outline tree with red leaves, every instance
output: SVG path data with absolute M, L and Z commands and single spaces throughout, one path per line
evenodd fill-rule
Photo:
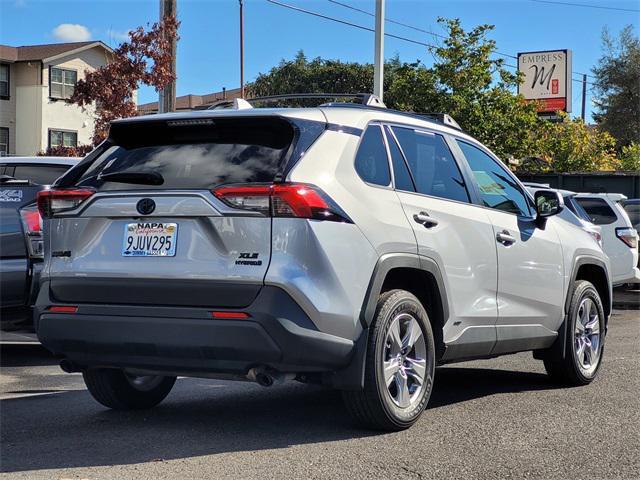
M 129 40 L 121 44 L 114 52 L 111 61 L 93 72 L 87 72 L 84 79 L 77 82 L 71 101 L 83 108 L 96 103 L 96 115 L 93 142 L 95 146 L 107 137 L 110 122 L 115 119 L 137 116 L 137 107 L 132 97 L 140 84 L 153 86 L 158 92 L 177 78 L 171 70 L 171 43 L 174 37 L 178 39 L 179 21 L 174 17 L 168 17 L 158 23 L 154 23 L 148 31 L 141 27 L 129 32 Z

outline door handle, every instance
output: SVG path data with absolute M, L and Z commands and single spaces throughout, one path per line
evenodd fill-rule
M 422 225 L 427 228 L 431 228 L 439 224 L 437 220 L 428 215 L 428 213 L 424 211 L 413 215 L 414 221 Z
M 508 230 L 504 230 L 501 232 L 499 232 L 496 236 L 497 241 L 502 244 L 506 246 L 512 245 L 516 242 L 516 238 L 511 235 Z

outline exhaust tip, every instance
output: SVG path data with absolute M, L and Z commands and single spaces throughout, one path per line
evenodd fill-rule
M 273 377 L 272 376 L 262 372 L 261 372 L 255 375 L 256 382 L 260 385 L 264 387 L 269 387 L 273 385 L 274 381 Z

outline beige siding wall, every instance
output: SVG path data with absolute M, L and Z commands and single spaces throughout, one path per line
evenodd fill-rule
M 0 127 L 9 129 L 9 154 L 16 154 L 16 140 L 15 136 L 16 128 L 16 92 L 15 71 L 15 64 L 9 64 L 9 100 L 0 99 Z
M 19 155 L 34 155 L 41 150 L 40 135 L 42 120 L 42 92 L 41 77 L 42 65 L 40 61 L 14 64 L 16 96 L 15 153 Z
M 49 130 L 54 129 L 73 131 L 77 132 L 79 145 L 90 144 L 92 140 L 95 109 L 93 106 L 83 109 L 64 100 L 58 100 L 50 98 L 49 85 L 49 67 L 57 67 L 76 71 L 78 80 L 83 79 L 86 71 L 92 71 L 105 64 L 107 60 L 104 49 L 96 47 L 71 56 L 61 58 L 43 65 L 43 83 L 45 87 L 42 93 L 42 122 L 40 133 L 42 149 L 46 149 L 49 142 Z

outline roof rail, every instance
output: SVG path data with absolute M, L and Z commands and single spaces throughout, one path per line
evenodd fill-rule
M 414 115 L 430 119 L 435 120 L 445 125 L 462 131 L 462 129 L 458 123 L 449 115 L 445 113 L 415 113 Z
M 359 104 L 371 107 L 386 108 L 386 106 L 376 95 L 364 93 L 349 94 L 339 93 L 298 93 L 296 94 L 284 94 L 250 98 L 241 101 L 250 105 L 261 102 L 274 102 L 286 100 L 315 99 L 355 99 L 359 100 Z M 240 109 L 231 101 L 227 101 L 216 104 L 207 109 L 225 109 L 229 108 Z M 341 104 L 344 103 L 352 103 L 350 102 L 337 102 Z M 244 108 L 249 108 L 245 106 Z

